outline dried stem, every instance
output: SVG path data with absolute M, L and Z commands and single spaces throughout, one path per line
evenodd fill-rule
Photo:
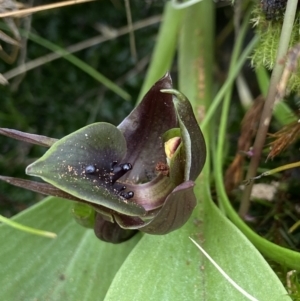
M 25 72 L 33 69 L 57 59 L 58 59 L 64 56 L 64 54 L 52 52 L 46 55 L 25 63 L 25 64 L 12 69 L 7 72 L 3 74 L 4 80 L 8 80 L 16 76 Z M 69 53 L 74 53 L 95 45 L 97 45 L 106 41 L 112 40 L 117 38 L 130 32 L 130 30 L 127 25 L 115 30 L 113 36 L 100 35 L 78 43 L 65 48 Z M 161 22 L 161 15 L 157 15 L 144 20 L 133 23 L 133 30 L 138 30 L 157 23 Z
M 71 0 L 69 1 L 65 1 L 57 3 L 43 5 L 35 7 L 32 7 L 20 10 L 1 13 L 0 14 L 0 18 L 9 17 L 14 17 L 14 18 L 18 17 L 22 17 L 27 15 L 33 13 L 46 10 L 53 9 L 66 6 L 87 2 L 96 1 L 94 0 Z
M 134 31 L 132 21 L 132 17 L 131 13 L 130 4 L 129 0 L 125 0 L 125 4 L 127 21 L 129 30 L 130 46 L 131 55 L 134 61 L 137 61 L 137 55 L 135 39 Z
M 246 178 L 247 180 L 255 176 L 258 167 L 260 162 L 262 150 L 264 145 L 267 133 L 271 119 L 275 98 L 277 91 L 277 86 L 279 82 L 284 68 L 283 64 L 279 63 L 280 59 L 284 58 L 287 53 L 291 34 L 295 17 L 298 1 L 296 0 L 288 0 L 283 24 L 276 59 L 275 66 L 273 70 L 270 82 L 268 93 L 265 104 L 262 114 L 256 138 L 254 143 L 253 150 L 254 154 L 251 160 Z M 239 211 L 239 215 L 243 217 L 247 214 L 250 204 L 250 197 L 253 184 L 252 183 L 246 187 L 243 194 L 241 204 Z

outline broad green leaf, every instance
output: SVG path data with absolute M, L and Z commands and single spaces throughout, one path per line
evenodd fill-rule
M 15 217 L 12 219 L 26 225 L 58 233 L 57 239 L 52 239 L 40 237 L 19 231 L 5 225 L 0 225 L 0 242 L 1 246 L 0 253 L 0 276 L 1 300 L 10 301 L 20 300 L 25 301 L 39 300 L 56 301 L 79 301 L 102 300 L 115 274 L 139 239 L 139 235 L 127 242 L 117 245 L 105 243 L 97 239 L 92 230 L 88 230 L 75 223 L 70 214 L 71 202 L 62 199 L 50 197 Z
M 140 215 L 145 212 L 144 208 L 132 202 L 129 203 L 114 193 L 112 185 L 108 185 L 105 180 L 101 178 L 103 174 L 109 174 L 112 162 L 116 161 L 120 163 L 126 153 L 126 142 L 124 137 L 120 131 L 113 125 L 106 123 L 94 123 L 78 130 L 59 140 L 39 159 L 27 167 L 26 171 L 29 175 L 41 177 L 45 181 L 62 190 L 76 197 L 97 205 L 100 205 L 119 212 L 129 215 Z M 99 174 L 99 178 L 85 172 L 86 166 L 94 166 Z
M 235 290 L 217 271 L 208 260 L 203 258 L 199 251 L 188 238 L 193 237 L 236 282 L 251 295 L 262 301 L 290 300 L 281 283 L 269 266 L 259 253 L 245 237 L 229 220 L 224 217 L 210 200 L 206 198 L 204 208 L 196 208 L 195 213 L 186 225 L 179 230 L 163 236 L 157 236 L 145 235 L 133 250 L 117 274 L 107 294 L 105 301 L 138 301 L 143 300 L 152 301 L 156 300 L 173 301 L 216 301 L 221 300 L 240 301 L 247 300 L 241 293 Z M 203 217 L 201 212 L 206 212 Z

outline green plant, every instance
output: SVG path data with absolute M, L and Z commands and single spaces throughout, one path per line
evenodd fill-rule
M 187 223 L 179 229 L 168 234 L 158 236 L 139 233 L 130 240 L 119 245 L 113 245 L 96 240 L 92 232 L 78 226 L 71 218 L 71 206 L 69 201 L 53 197 L 49 197 L 15 216 L 13 220 L 32 227 L 48 230 L 57 234 L 57 238 L 52 240 L 20 232 L 3 224 L 0 229 L 0 240 L 2 244 L 0 263 L 7 268 L 0 273 L 0 286 L 5 288 L 2 295 L 5 300 L 29 300 L 33 299 L 64 300 L 197 300 L 243 300 L 247 298 L 254 300 L 291 300 L 281 282 L 260 253 L 288 268 L 299 269 L 300 256 L 298 252 L 278 245 L 260 236 L 241 219 L 232 206 L 224 186 L 224 166 L 228 164 L 232 155 L 227 137 L 231 114 L 234 107 L 230 102 L 237 97 L 233 94 L 233 84 L 243 65 L 258 42 L 257 35 L 243 48 L 249 28 L 249 21 L 252 8 L 244 1 L 243 8 L 243 21 L 240 28 L 236 28 L 236 37 L 226 79 L 222 85 L 214 82 L 215 9 L 212 1 L 204 0 L 177 11 L 169 1 L 165 3 L 164 16 L 145 80 L 141 90 L 140 99 L 151 86 L 169 70 L 172 70 L 172 63 L 177 52 L 178 84 L 173 85 L 185 94 L 192 104 L 196 118 L 203 132 L 207 148 L 207 159 L 201 175 L 196 179 L 194 192 L 198 203 Z M 243 295 L 232 287 L 191 242 L 189 237 L 193 238 L 217 263 L 234 281 L 253 297 Z M 273 95 L 283 69 L 276 62 L 270 83 L 269 98 Z M 268 77 L 258 70 L 257 76 L 261 86 L 265 88 Z M 61 137 L 77 130 L 68 126 L 66 131 L 61 129 L 56 137 Z M 295 12 L 297 1 L 289 0 L 286 8 Z M 287 52 L 289 39 L 279 43 L 283 53 Z M 265 105 L 268 112 L 272 111 L 273 104 L 267 101 Z M 265 139 L 267 128 L 265 134 L 259 131 L 261 141 Z M 40 151 L 35 151 L 36 157 L 41 157 Z M 278 114 L 279 117 L 285 111 L 281 109 Z M 24 125 L 29 121 L 24 117 Z M 47 133 L 37 133 L 53 137 Z M 290 108 L 283 106 L 289 113 Z M 261 150 L 264 142 L 260 142 Z M 252 174 L 257 171 L 252 168 Z M 215 94 L 216 87 L 219 92 Z

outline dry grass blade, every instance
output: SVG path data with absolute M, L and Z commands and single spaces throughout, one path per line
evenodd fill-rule
M 0 18 L 9 17 L 14 17 L 14 18 L 18 17 L 22 17 L 26 15 L 41 11 L 52 9 L 56 8 L 63 7 L 71 5 L 79 4 L 87 2 L 96 1 L 94 0 L 73 0 L 69 1 L 64 1 L 62 2 L 45 5 L 23 9 L 18 11 L 6 12 L 0 13 Z
M 243 166 L 245 158 L 245 154 L 247 154 L 252 144 L 252 140 L 256 133 L 262 110 L 264 103 L 263 97 L 259 96 L 254 102 L 251 108 L 247 112 L 244 117 L 242 121 L 241 133 L 238 142 L 238 147 L 237 152 L 233 161 L 230 165 L 226 171 L 225 178 L 225 186 L 227 193 L 229 193 L 242 182 L 243 176 Z
M 74 53 L 87 48 L 116 38 L 129 33 L 129 29 L 127 25 L 118 29 L 111 31 L 114 34 L 109 34 L 107 35 L 103 34 L 78 43 L 65 48 L 70 53 Z M 58 59 L 64 56 L 59 53 L 51 53 L 46 55 L 26 63 L 11 70 L 3 74 L 6 80 L 8 80 L 16 76 L 25 72 L 33 69 L 57 59 Z M 157 15 L 141 21 L 135 22 L 133 25 L 133 30 L 138 30 L 146 27 L 152 25 L 159 23 L 161 20 L 161 15 Z M 100 30 L 97 25 L 97 30 L 102 31 L 100 27 Z
M 13 36 L 13 38 L 2 31 L 0 31 L 0 40 L 1 40 L 11 45 L 12 45 L 11 50 L 9 51 L 4 50 L 0 44 L 0 58 L 4 60 L 6 62 L 10 64 L 14 63 L 17 57 L 19 50 L 21 46 L 21 37 L 18 28 L 18 22 L 11 17 L 7 17 L 3 19 Z M 19 8 L 23 7 L 23 4 L 20 4 L 15 1 L 11 0 L 0 0 L 0 15 L 4 13 L 13 13 L 18 12 Z
M 277 88 L 276 101 L 278 101 L 284 97 L 286 93 L 286 89 L 287 85 L 292 73 L 297 71 L 298 64 L 298 60 L 300 55 L 300 43 L 299 43 L 289 50 L 286 60 L 286 65 L 281 77 L 280 81 L 278 84 Z
M 3 85 L 7 85 L 8 83 L 8 82 L 4 76 L 0 73 L 0 84 Z
M 128 27 L 130 31 L 129 33 L 130 41 L 130 48 L 132 57 L 135 62 L 137 59 L 137 54 L 135 40 L 134 32 L 132 22 L 132 18 L 131 13 L 130 4 L 129 0 L 125 0 L 125 4 L 126 12 Z
M 271 158 L 272 159 L 283 151 L 300 137 L 300 125 L 299 121 L 295 121 L 282 128 L 281 130 L 273 134 L 269 134 L 270 137 L 274 139 L 274 141 L 273 141 L 269 144 L 271 148 L 270 152 L 268 155 L 267 159 Z
M 16 40 L 12 38 L 6 34 L 4 32 L 0 31 L 0 39 L 9 44 L 19 47 L 20 45 L 20 43 Z M 3 48 L 0 45 L 1 49 Z

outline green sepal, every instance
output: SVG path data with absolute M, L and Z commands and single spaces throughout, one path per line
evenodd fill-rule
M 121 162 L 126 153 L 126 142 L 122 133 L 113 125 L 106 123 L 95 123 L 82 128 L 59 140 L 39 159 L 27 167 L 26 172 L 28 175 L 37 176 L 56 187 L 76 197 L 84 200 L 92 204 L 100 205 L 118 212 L 131 216 L 140 216 L 145 213 L 145 209 L 141 206 L 132 202 L 128 202 L 124 199 L 114 192 L 112 185 L 108 184 L 99 177 L 85 173 L 85 167 L 91 165 L 96 167 L 100 174 L 109 173 L 113 161 Z

